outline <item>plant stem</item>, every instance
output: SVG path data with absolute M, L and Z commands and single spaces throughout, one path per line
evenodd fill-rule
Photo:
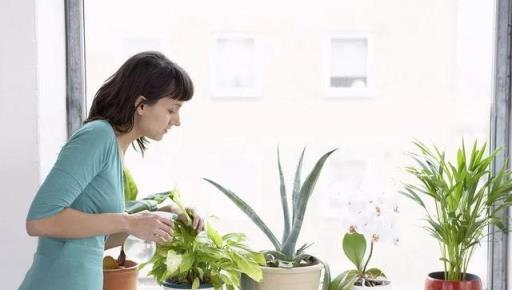
M 370 252 L 366 262 L 363 268 L 362 274 L 364 275 L 364 273 L 365 273 L 369 262 L 372 256 L 373 250 L 373 239 L 371 242 L 370 248 Z

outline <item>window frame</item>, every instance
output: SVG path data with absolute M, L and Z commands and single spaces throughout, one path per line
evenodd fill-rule
M 262 51 L 263 49 L 262 38 L 252 33 L 231 32 L 215 33 L 211 38 L 210 55 L 210 62 L 209 81 L 211 98 L 216 99 L 255 99 L 263 97 L 263 55 Z M 225 89 L 216 86 L 216 74 L 218 40 L 222 39 L 233 40 L 246 38 L 254 40 L 254 49 L 255 73 L 254 88 L 235 88 Z
M 375 82 L 375 78 L 374 37 L 373 33 L 355 32 L 339 32 L 330 34 L 325 38 L 324 51 L 322 87 L 328 97 L 337 98 L 350 98 L 354 97 L 359 98 L 371 98 L 376 96 L 377 92 Z M 366 72 L 367 84 L 366 88 L 361 89 L 347 88 L 335 88 L 330 85 L 331 73 L 331 69 L 330 69 L 332 58 L 331 59 L 332 51 L 332 40 L 349 40 L 351 39 L 365 39 L 367 42 L 367 67 Z

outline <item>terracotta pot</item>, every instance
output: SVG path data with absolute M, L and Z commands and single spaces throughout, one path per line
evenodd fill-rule
M 130 260 L 125 260 L 125 268 L 119 269 L 103 269 L 103 290 L 136 290 L 138 283 L 138 276 L 137 263 Z
M 241 290 L 315 290 L 319 290 L 321 272 L 323 268 L 323 264 L 316 264 L 311 266 L 290 268 L 291 269 L 268 267 L 262 267 L 263 273 L 263 281 L 259 283 L 256 283 L 245 275 L 242 275 Z
M 174 283 L 173 281 L 167 280 L 163 282 L 162 286 L 164 290 L 175 290 L 192 289 L 192 285 L 187 285 Z M 208 284 L 201 284 L 198 289 L 207 290 L 212 290 L 214 289 L 212 285 Z
M 444 280 L 444 272 L 434 272 L 429 274 L 426 280 L 425 285 L 425 290 L 482 290 L 482 286 L 480 278 L 478 276 L 471 274 L 466 274 L 466 280 L 456 281 L 448 280 Z

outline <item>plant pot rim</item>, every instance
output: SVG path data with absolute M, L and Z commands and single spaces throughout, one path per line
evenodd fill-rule
M 435 271 L 437 272 L 432 272 L 427 275 L 427 279 L 433 281 L 455 282 L 467 282 L 476 281 L 480 280 L 480 277 L 474 274 L 468 273 L 466 273 L 466 279 L 464 280 L 447 280 L 443 279 L 445 272 L 443 271 Z
M 315 264 L 307 266 L 294 267 L 290 268 L 270 267 L 268 266 L 260 266 L 263 270 L 267 272 L 282 273 L 287 273 L 291 272 L 298 273 L 309 272 L 322 269 L 323 265 L 317 262 Z
M 128 262 L 133 265 L 129 267 L 128 267 L 113 269 L 103 269 L 104 272 L 123 272 L 132 271 L 136 271 L 139 265 L 135 262 L 131 260 L 126 260 L 125 263 Z
M 390 280 L 377 280 L 384 283 L 383 284 L 375 286 L 371 286 L 355 285 L 355 284 L 352 286 L 357 287 L 358 287 L 366 289 L 371 289 L 381 287 L 390 286 L 392 284 Z
M 192 284 L 185 284 L 177 283 L 169 279 L 163 282 L 162 285 L 166 287 L 170 287 L 178 289 L 190 289 L 192 288 Z M 213 285 L 204 283 L 206 284 L 201 283 L 198 289 L 207 288 L 213 288 Z

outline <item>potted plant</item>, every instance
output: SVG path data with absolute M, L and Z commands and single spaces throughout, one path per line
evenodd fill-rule
M 162 284 L 165 290 L 180 289 L 224 289 L 233 290 L 240 287 L 240 278 L 242 273 L 259 282 L 262 278 L 262 272 L 259 265 L 266 263 L 263 254 L 250 250 L 244 242 L 246 235 L 239 233 L 233 233 L 221 235 L 213 227 L 210 222 L 206 222 L 206 231 L 197 233 L 191 225 L 191 218 L 181 204 L 178 191 L 169 192 L 170 197 L 180 209 L 187 213 L 187 222 L 179 220 L 175 222 L 173 240 L 167 243 L 158 246 L 156 253 L 150 262 L 141 264 L 141 268 L 152 262 L 152 268 L 148 275 L 153 276 L 159 284 Z
M 302 152 L 296 169 L 292 193 L 291 203 L 292 218 L 289 213 L 288 200 L 278 148 L 277 156 L 280 185 L 280 194 L 283 211 L 284 225 L 283 235 L 280 242 L 255 211 L 237 195 L 230 190 L 209 179 L 204 179 L 217 188 L 238 206 L 263 232 L 274 246 L 274 250 L 265 251 L 266 264 L 263 268 L 263 282 L 257 284 L 245 279 L 242 284 L 242 289 L 277 290 L 317 290 L 320 283 L 321 271 L 324 267 L 324 278 L 323 289 L 327 289 L 330 279 L 328 266 L 315 257 L 305 253 L 307 243 L 297 249 L 296 244 L 302 225 L 308 201 L 313 191 L 321 171 L 327 159 L 336 149 L 325 153 L 317 162 L 303 183 L 301 181 L 301 171 L 305 148 Z
M 103 290 L 133 290 L 137 289 L 138 273 L 138 264 L 134 261 L 126 258 L 124 250 L 122 245 L 117 259 L 109 255 L 104 257 L 103 262 Z M 123 182 L 125 202 L 125 212 L 131 214 L 146 210 L 152 211 L 157 210 L 159 204 L 163 202 L 167 197 L 167 193 L 160 193 L 152 195 L 143 199 L 137 200 L 138 189 L 134 180 L 128 169 L 124 167 L 123 172 Z M 106 249 L 121 245 L 126 237 L 126 234 L 117 234 L 109 237 L 106 243 Z
M 355 265 L 356 269 L 346 271 L 340 274 L 330 283 L 329 290 L 361 290 L 374 287 L 379 290 L 387 290 L 391 289 L 390 283 L 387 279 L 385 274 L 379 268 L 368 268 L 370 259 L 372 258 L 376 236 L 372 236 L 368 258 L 364 259 L 367 248 L 367 242 L 365 236 L 354 231 L 344 234 L 343 243 L 343 249 L 347 258 Z
M 445 160 L 445 153 L 441 151 L 434 145 L 432 150 L 420 142 L 415 142 L 420 154 L 412 153 L 411 157 L 417 162 L 417 166 L 407 167 L 407 172 L 411 174 L 419 181 L 419 185 L 411 184 L 406 184 L 402 194 L 411 199 L 425 210 L 427 223 L 426 230 L 439 241 L 441 248 L 441 261 L 445 270 L 437 272 L 430 273 L 426 280 L 425 289 L 482 289 L 480 278 L 467 272 L 468 265 L 475 249 L 486 234 L 486 230 L 489 225 L 494 225 L 503 230 L 506 229 L 497 214 L 502 210 L 506 210 L 512 203 L 510 192 L 512 190 L 511 173 L 506 164 L 495 174 L 491 173 L 490 167 L 499 150 L 493 152 L 487 155 L 486 144 L 481 147 L 475 142 L 471 151 L 468 156 L 463 142 L 457 153 L 456 159 L 453 163 Z

